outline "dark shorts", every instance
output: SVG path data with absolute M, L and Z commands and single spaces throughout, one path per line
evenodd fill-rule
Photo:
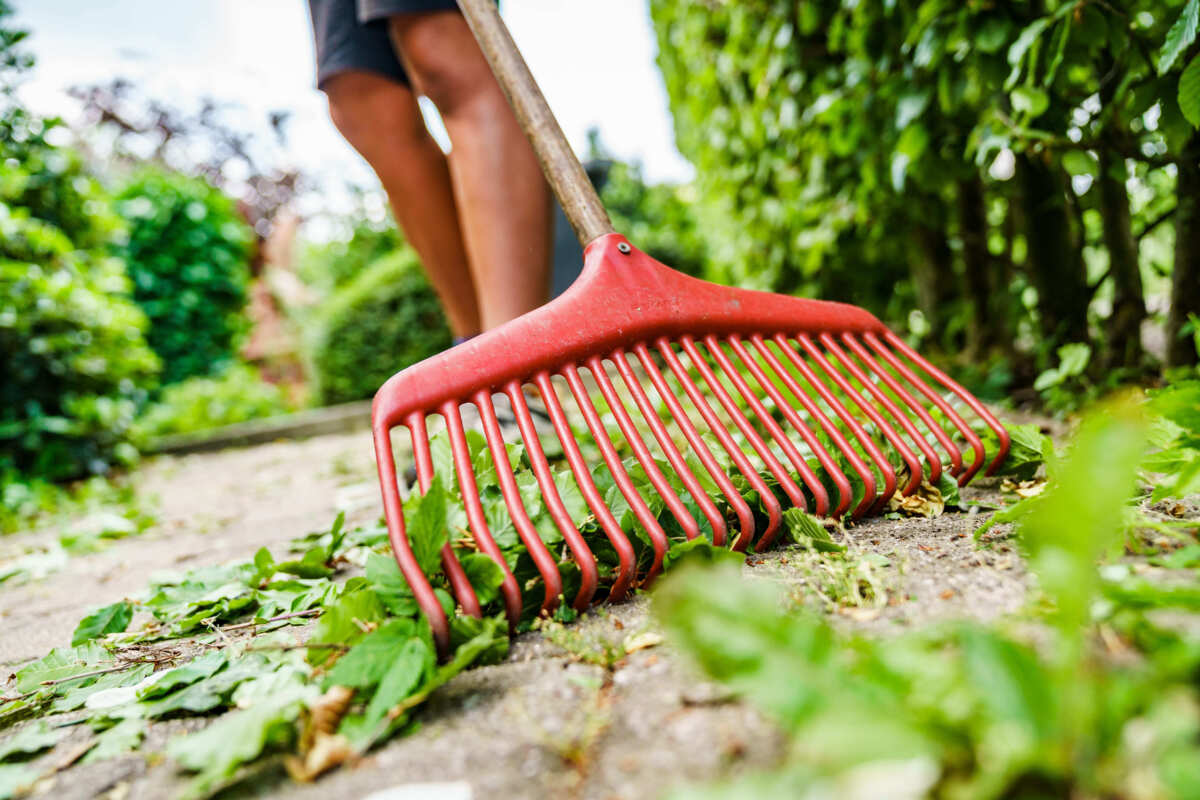
M 335 74 L 349 70 L 358 70 L 376 73 L 405 85 L 409 84 L 407 76 L 393 49 L 386 26 L 386 19 L 394 14 L 457 10 L 456 0 L 309 0 L 309 9 L 314 32 L 318 87 Z

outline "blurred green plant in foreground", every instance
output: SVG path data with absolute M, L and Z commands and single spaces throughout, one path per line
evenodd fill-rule
M 1098 407 L 1088 415 L 1064 456 L 1049 463 L 1049 488 L 1021 504 L 1015 533 L 1037 583 L 1034 623 L 957 623 L 879 640 L 836 632 L 825 620 L 801 608 L 787 608 L 778 592 L 764 582 L 743 579 L 736 568 L 688 570 L 669 578 L 655 594 L 655 609 L 671 639 L 706 673 L 752 701 L 781 725 L 788 735 L 787 757 L 778 770 L 722 785 L 679 791 L 676 798 L 827 797 L 951 798 L 1102 797 L 1158 798 L 1195 797 L 1200 791 L 1200 645 L 1178 617 L 1156 615 L 1157 610 L 1200 612 L 1200 591 L 1194 566 L 1149 582 L 1120 561 L 1132 528 L 1139 471 L 1196 463 L 1200 450 L 1200 382 L 1175 385 L 1154 398 L 1149 407 L 1160 434 L 1155 455 L 1146 460 L 1152 429 L 1144 408 L 1127 397 Z M 1174 487 L 1172 495 L 1197 491 L 1192 483 Z M 1194 533 L 1179 536 L 1195 551 Z

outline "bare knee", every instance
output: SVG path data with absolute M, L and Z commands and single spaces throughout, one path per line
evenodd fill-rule
M 398 15 L 391 18 L 389 26 L 393 41 L 417 89 L 434 103 L 444 116 L 450 116 L 479 101 L 504 100 L 485 60 L 463 17 L 456 11 Z
M 411 91 L 405 86 L 373 73 L 354 71 L 347 71 L 333 76 L 326 81 L 323 87 L 328 99 L 331 119 L 341 134 L 357 149 L 365 155 L 372 149 L 372 142 L 384 137 L 394 144 L 421 142 L 427 135 L 422 118 Z

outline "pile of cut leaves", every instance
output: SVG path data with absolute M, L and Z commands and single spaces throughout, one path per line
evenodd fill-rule
M 146 594 L 95 610 L 80 622 L 70 644 L 18 669 L 0 696 L 0 729 L 36 717 L 0 747 L 0 798 L 11 797 L 47 775 L 29 766 L 29 758 L 55 745 L 72 726 L 85 726 L 94 734 L 74 758 L 94 762 L 138 749 L 151 723 L 172 718 L 221 715 L 205 729 L 170 739 L 165 751 L 181 768 L 195 773 L 184 796 L 205 797 L 282 760 L 298 780 L 311 780 L 411 727 L 413 711 L 437 688 L 468 667 L 498 661 L 507 654 L 509 630 L 498 594 L 503 572 L 490 558 L 474 549 L 457 489 L 435 480 L 424 495 L 411 495 L 404 508 L 412 547 L 451 619 L 451 656 L 439 664 L 429 627 L 389 551 L 386 530 L 380 525 L 345 530 L 340 516 L 330 529 L 291 541 L 287 558 L 262 548 L 252 560 L 153 577 Z M 482 435 L 467 434 L 488 524 L 527 601 L 517 630 L 528 630 L 539 619 L 541 579 L 510 521 Z M 509 456 L 529 515 L 546 545 L 557 554 L 566 598 L 578 587 L 578 571 L 541 497 L 523 450 L 512 446 Z M 627 460 L 627 470 L 672 542 L 665 563 L 725 556 L 730 551 L 711 545 L 711 529 L 690 542 L 634 458 Z M 600 563 L 602 580 L 610 576 L 618 560 L 565 468 L 554 477 L 566 507 Z M 593 480 L 631 539 L 643 571 L 653 558 L 652 545 L 606 469 L 596 468 Z M 457 614 L 437 555 L 448 541 L 455 549 L 484 610 L 479 618 Z M 796 508 L 785 513 L 786 531 L 780 542 L 837 550 L 823 524 Z M 1018 444 L 1008 469 L 1023 475 L 1040 461 L 1043 442 L 1035 429 L 1013 428 Z M 952 482 L 923 489 L 926 502 L 918 513 L 935 513 L 959 501 Z M 435 437 L 432 450 L 438 475 L 453 475 L 448 442 Z M 760 499 L 744 482 L 738 487 L 764 523 Z M 734 517 L 715 485 L 704 488 L 730 519 Z M 705 518 L 681 484 L 675 487 L 697 520 Z M 554 617 L 566 623 L 576 616 L 567 603 L 560 603 Z M 762 479 L 775 491 L 777 483 L 766 473 Z

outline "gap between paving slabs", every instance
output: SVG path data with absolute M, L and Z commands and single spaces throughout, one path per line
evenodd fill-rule
M 286 559 L 261 549 L 252 561 L 194 569 L 177 576 L 154 579 L 146 596 L 105 606 L 82 619 L 70 648 L 61 648 L 19 669 L 5 687 L 0 722 L 5 727 L 32 717 L 11 740 L 19 748 L 0 759 L 0 797 L 75 763 L 114 757 L 138 748 L 154 721 L 230 711 L 203 730 L 169 740 L 165 751 L 178 765 L 195 772 L 183 796 L 206 796 L 242 776 L 267 753 L 290 752 L 286 765 L 301 781 L 355 758 L 386 738 L 411 728 L 411 713 L 437 688 L 468 666 L 500 660 L 508 649 L 507 627 L 499 616 L 453 619 L 454 655 L 446 664 L 437 665 L 428 626 L 418 617 L 415 602 L 387 549 L 386 532 L 381 526 L 343 530 L 340 517 L 331 530 L 292 541 Z M 845 546 L 830 536 L 828 525 L 794 509 L 787 514 L 789 534 L 814 570 L 801 579 L 828 608 L 863 608 L 877 604 L 887 594 L 869 572 L 881 566 L 863 553 L 844 557 Z M 436 578 L 436 554 L 448 529 L 462 528 L 461 510 L 440 486 L 424 497 L 410 498 L 415 541 Z M 462 559 L 485 607 L 497 611 L 500 570 L 485 556 L 469 553 Z M 901 511 L 933 517 L 958 499 L 947 485 L 945 495 L 931 486 Z M 58 751 L 33 761 L 19 761 L 54 746 L 62 729 L 46 723 L 91 731 L 65 759 Z M 717 558 L 724 554 L 701 539 L 688 543 L 677 535 L 670 557 Z M 609 658 L 640 645 L 633 640 L 611 644 Z M 517 569 L 521 554 L 514 538 L 506 553 Z M 555 625 L 572 620 L 575 613 L 560 605 Z M 521 629 L 534 626 L 537 606 L 527 609 Z M 821 552 L 844 564 L 832 570 L 821 562 Z M 579 527 L 595 535 L 595 522 L 580 516 Z

